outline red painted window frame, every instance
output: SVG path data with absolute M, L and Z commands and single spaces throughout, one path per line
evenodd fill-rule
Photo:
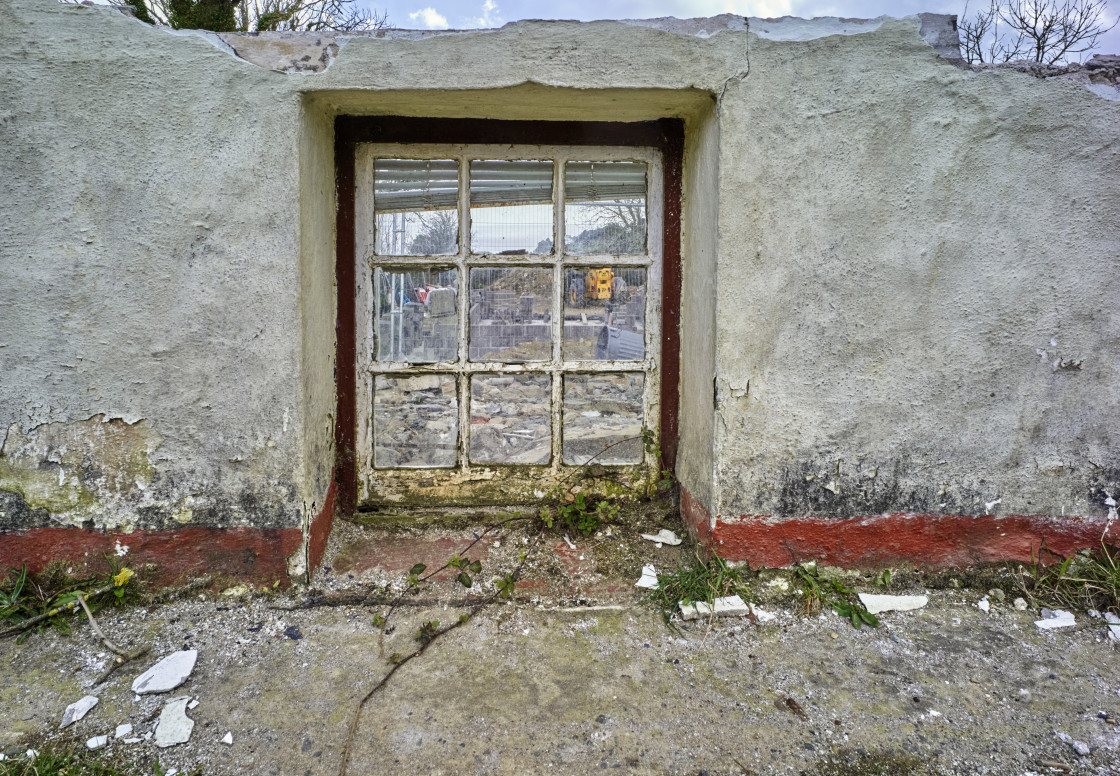
M 538 121 L 341 115 L 335 119 L 335 167 L 337 194 L 336 265 L 337 309 L 336 332 L 336 373 L 337 411 L 335 428 L 336 470 L 339 509 L 346 515 L 356 510 L 357 488 L 356 436 L 357 432 L 357 393 L 355 211 L 355 152 L 359 143 L 433 144 L 444 143 L 651 147 L 661 150 L 663 161 L 663 267 L 661 353 L 660 442 L 664 463 L 670 470 L 674 467 L 678 435 L 680 344 L 681 248 L 680 230 L 684 131 L 683 120 L 667 118 L 643 122 Z

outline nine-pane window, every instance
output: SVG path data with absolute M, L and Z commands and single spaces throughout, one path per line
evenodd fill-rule
M 368 268 L 367 302 L 370 324 L 367 372 L 373 466 L 378 469 L 461 468 L 506 464 L 568 466 L 594 461 L 608 466 L 643 462 L 642 429 L 651 423 L 656 366 L 656 332 L 649 329 L 660 279 L 659 246 L 651 241 L 651 179 L 660 175 L 656 154 L 642 150 L 521 149 L 459 148 L 397 148 L 370 147 L 365 158 L 372 180 L 365 257 Z

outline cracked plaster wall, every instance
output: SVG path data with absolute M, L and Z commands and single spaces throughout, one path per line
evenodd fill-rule
M 681 480 L 715 514 L 847 514 L 873 511 L 965 511 L 1002 496 L 1006 510 L 1095 513 L 1115 467 L 1115 318 L 1106 293 L 1115 282 L 1116 225 L 1098 216 L 1116 211 L 1117 107 L 1072 84 L 1041 84 L 1016 73 L 974 75 L 954 68 L 945 17 L 869 20 L 748 20 L 729 16 L 687 21 L 517 23 L 495 31 L 335 36 L 170 34 L 107 8 L 59 5 L 51 0 L 0 0 L 1 176 L 7 187 L 0 233 L 0 424 L 11 441 L 0 455 L 0 525 L 52 524 L 158 528 L 176 524 L 304 527 L 324 501 L 333 461 L 334 346 L 332 117 L 345 112 L 517 119 L 642 120 L 674 115 L 686 121 Z M 77 464 L 42 441 L 89 437 L 90 424 L 110 424 L 121 444 Z M 17 481 L 45 482 L 45 470 L 94 494 L 74 509 L 21 491 Z M 1050 358 L 1081 360 L 1081 369 L 1050 369 Z M 142 459 L 142 477 L 120 477 Z

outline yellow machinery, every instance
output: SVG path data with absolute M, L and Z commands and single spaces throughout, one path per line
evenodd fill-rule
M 604 268 L 590 269 L 581 277 L 573 272 L 568 288 L 569 303 L 578 306 L 584 305 L 587 300 L 608 300 L 612 298 L 615 284 L 615 276 L 613 268 Z

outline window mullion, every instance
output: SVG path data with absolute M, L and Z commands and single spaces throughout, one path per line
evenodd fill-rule
M 459 154 L 459 198 L 458 203 L 460 230 L 457 263 L 459 278 L 458 307 L 459 327 L 458 350 L 458 388 L 459 400 L 458 469 L 465 472 L 469 466 L 470 400 L 470 377 L 465 368 L 469 352 L 469 314 L 470 288 L 469 269 L 466 259 L 470 252 L 470 241 L 471 229 L 469 199 L 469 162 L 466 154 Z

